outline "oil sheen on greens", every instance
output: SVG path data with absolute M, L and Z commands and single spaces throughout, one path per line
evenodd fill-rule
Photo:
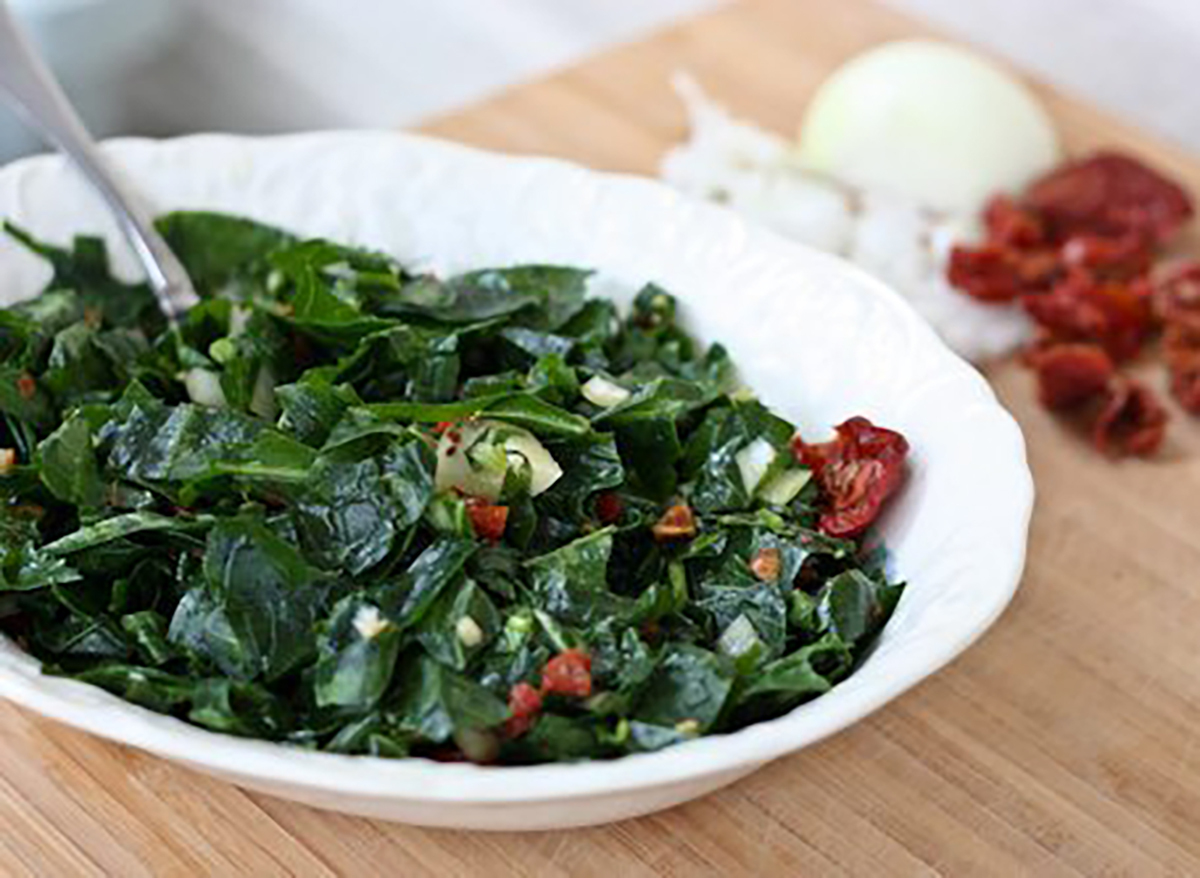
M 7 449 L 0 479 L 0 628 L 54 673 L 98 685 L 130 701 L 216 731 L 340 753 L 477 759 L 512 764 L 618 757 L 773 718 L 828 690 L 851 672 L 889 616 L 903 588 L 886 580 L 878 553 L 815 532 L 815 489 L 787 452 L 793 428 L 738 386 L 722 347 L 701 348 L 676 324 L 674 299 L 650 284 L 626 313 L 585 293 L 589 271 L 539 264 L 483 270 L 445 279 L 413 274 L 387 255 L 288 234 L 238 217 L 179 212 L 158 223 L 204 295 L 176 331 L 167 328 L 146 288 L 113 279 L 101 241 L 79 237 L 69 249 L 39 243 L 16 227 L 6 231 L 50 262 L 54 277 L 40 297 L 0 312 L 0 448 Z M 591 697 L 546 696 L 540 718 L 523 734 L 510 733 L 508 694 L 518 682 L 538 688 L 546 661 L 570 648 L 591 656 Z M 502 540 L 476 537 L 464 494 L 482 493 L 509 511 Z M 438 460 L 447 421 L 473 436 L 465 488 Z M 658 542 L 651 529 L 668 506 L 683 501 L 696 513 L 694 537 Z M 765 551 L 772 560 L 765 579 L 751 562 Z

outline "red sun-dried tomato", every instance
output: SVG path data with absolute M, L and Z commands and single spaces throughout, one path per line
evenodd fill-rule
M 1093 427 L 1093 442 L 1101 452 L 1114 456 L 1148 456 L 1160 448 L 1169 414 L 1148 387 L 1129 379 L 1111 382 L 1102 409 Z
M 542 708 L 542 699 L 540 693 L 531 685 L 525 682 L 519 682 L 511 687 L 508 698 L 508 706 L 510 713 L 510 717 L 505 724 L 505 732 L 508 737 L 515 738 L 526 733 L 536 720 Z
M 1163 355 L 1171 377 L 1171 391 L 1180 404 L 1191 413 L 1200 414 L 1200 309 L 1194 310 L 1178 310 L 1171 312 L 1167 320 L 1163 337 Z
M 1156 311 L 1164 323 L 1163 342 L 1163 355 L 1170 374 L 1171 393 L 1187 411 L 1200 415 L 1200 262 L 1189 262 L 1174 268 L 1158 281 L 1155 293 Z
M 1019 205 L 1008 195 L 1000 195 L 991 199 L 985 208 L 983 218 L 989 241 L 998 244 L 1027 248 L 1045 243 L 1045 232 L 1044 225 L 1039 215 L 1033 211 Z
M 1167 321 L 1181 313 L 1200 313 L 1200 261 L 1188 261 L 1173 267 L 1156 280 L 1154 296 L 1156 311 L 1162 320 Z
M 886 500 L 895 492 L 903 480 L 905 459 L 909 448 L 907 440 L 897 432 L 876 426 L 864 417 L 854 417 L 837 426 L 835 439 L 827 443 L 806 444 L 799 435 L 793 441 L 793 452 L 799 462 L 812 470 L 821 490 L 825 508 L 819 520 L 819 528 L 827 534 L 840 537 L 858 536 L 878 517 Z
M 1141 277 L 1128 282 L 1097 282 L 1089 272 L 1076 270 L 1054 286 L 1047 294 L 1023 296 L 1022 305 L 1034 320 L 1057 340 L 1100 343 L 1115 360 L 1125 360 L 1137 354 L 1155 326 L 1155 317 L 1152 305 L 1152 287 Z
M 1047 249 L 1019 250 L 997 243 L 986 243 L 977 247 L 954 246 L 948 262 L 947 275 L 950 283 L 961 291 L 983 302 L 994 303 L 1010 302 L 1025 294 L 1038 292 L 1046 288 L 1061 271 L 1056 251 Z
M 1031 355 L 1030 362 L 1037 375 L 1040 401 L 1049 409 L 1064 409 L 1078 406 L 1103 394 L 1115 372 L 1113 361 L 1102 347 L 1089 343 L 1061 343 L 1044 347 Z
M 481 538 L 495 542 L 503 537 L 506 527 L 509 510 L 507 506 L 493 504 L 481 498 L 475 497 L 468 497 L 465 501 L 467 514 L 476 535 Z
M 624 505 L 619 495 L 612 491 L 607 491 L 596 494 L 594 505 L 595 513 L 599 521 L 604 524 L 613 524 L 619 521 L 624 511 Z
M 1182 407 L 1192 414 L 1200 414 L 1200 351 L 1191 351 L 1184 355 L 1177 355 L 1170 364 L 1170 385 L 1172 394 Z
M 689 539 L 695 535 L 697 531 L 695 517 L 690 507 L 685 504 L 675 504 L 668 508 L 652 527 L 652 533 L 656 541 L 661 542 Z
M 1191 200 L 1181 187 L 1134 158 L 1114 152 L 1100 152 L 1089 157 L 1064 164 L 1036 181 L 1025 193 L 1022 203 L 1038 212 L 1049 225 L 1051 233 L 1061 240 L 1077 232 L 1119 236 L 1130 233 L 1142 235 L 1153 245 L 1163 244 L 1194 214 Z
M 1104 279 L 1127 280 L 1141 275 L 1150 269 L 1154 253 L 1152 244 L 1143 234 L 1132 232 L 1117 236 L 1104 236 L 1092 234 L 1077 234 L 1066 238 L 1059 248 L 1062 262 L 1067 268 L 1083 268 Z
M 551 658 L 542 669 L 541 695 L 554 694 L 571 697 L 588 698 L 592 692 L 591 657 L 579 649 L 568 649 Z

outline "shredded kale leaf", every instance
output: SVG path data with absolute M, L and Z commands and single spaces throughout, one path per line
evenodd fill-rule
M 101 240 L 81 237 L 68 248 L 44 244 L 10 224 L 5 231 L 50 262 L 54 278 L 38 298 L 0 311 L 0 629 L 43 662 L 44 670 L 99 686 L 137 704 L 216 731 L 337 753 L 455 758 L 502 764 L 615 758 L 776 717 L 838 685 L 869 650 L 902 596 L 878 548 L 818 533 L 819 491 L 790 453 L 793 426 L 746 393 L 723 347 L 702 348 L 681 326 L 673 296 L 649 283 L 626 314 L 587 293 L 590 271 L 551 264 L 487 268 L 447 279 L 415 273 L 388 255 L 290 233 L 238 217 L 188 211 L 163 217 L 158 224 L 194 278 L 203 300 L 173 329 L 160 317 L 147 288 L 114 279 Z

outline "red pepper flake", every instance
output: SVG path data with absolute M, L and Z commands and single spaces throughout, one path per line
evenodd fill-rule
M 440 436 L 452 427 L 453 427 L 455 422 L 449 421 L 442 421 L 436 423 L 433 429 L 434 434 Z
M 622 516 L 625 507 L 620 497 L 616 492 L 608 491 L 597 494 L 594 504 L 595 513 L 600 522 L 606 525 L 616 523 Z
M 759 550 L 751 559 L 748 566 L 755 577 L 764 582 L 773 582 L 779 579 L 782 568 L 782 557 L 779 548 L 770 547 Z
M 1093 442 L 1099 450 L 1112 456 L 1148 456 L 1157 451 L 1162 442 L 1168 417 L 1167 412 L 1148 388 L 1134 380 L 1122 380 L 1111 384 L 1104 406 L 1095 423 L 1093 431 Z
M 476 497 L 468 497 L 465 502 L 467 514 L 476 535 L 481 538 L 493 542 L 497 542 L 503 537 L 506 527 L 509 510 L 507 506 L 493 504 L 484 499 Z
M 553 694 L 571 697 L 586 698 L 592 694 L 591 659 L 589 655 L 579 649 L 568 649 L 551 658 L 546 664 L 542 673 L 541 693 L 543 696 Z
M 689 539 L 695 536 L 697 529 L 694 515 L 690 507 L 685 504 L 675 504 L 668 508 L 652 527 L 652 532 L 656 541 L 661 542 Z
M 508 698 L 508 707 L 511 715 L 505 724 L 505 733 L 510 738 L 516 738 L 526 733 L 532 726 L 536 720 L 542 708 L 542 696 L 530 683 L 519 682 L 511 687 Z
M 1038 379 L 1039 397 L 1043 405 L 1051 409 L 1066 409 L 1079 406 L 1104 394 L 1116 371 L 1112 360 L 1101 346 L 1089 343 L 1054 343 L 1033 353 L 1029 359 Z
M 888 498 L 899 488 L 905 474 L 905 460 L 909 447 L 907 440 L 897 432 L 876 426 L 864 417 L 854 417 L 838 426 L 835 439 L 826 443 L 806 444 L 798 434 L 792 441 L 793 452 L 799 462 L 812 470 L 822 493 L 825 509 L 819 520 L 819 527 L 826 534 L 838 537 L 853 537 L 859 535 L 876 520 Z
M 29 373 L 25 372 L 20 375 L 16 381 L 16 388 L 19 395 L 26 401 L 32 400 L 36 394 L 37 390 L 36 380 Z

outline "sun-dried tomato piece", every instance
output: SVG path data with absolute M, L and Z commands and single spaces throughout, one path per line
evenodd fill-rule
M 1112 360 L 1102 347 L 1088 343 L 1062 343 L 1043 348 L 1031 356 L 1031 364 L 1037 375 L 1040 401 L 1049 409 L 1064 409 L 1078 406 L 1103 394 L 1115 372 Z
M 542 698 L 538 690 L 528 683 L 524 682 L 519 682 L 511 687 L 508 698 L 508 706 L 511 716 L 505 723 L 505 732 L 508 737 L 515 738 L 526 733 L 536 720 L 542 709 Z
M 1181 308 L 1168 312 L 1162 344 L 1163 356 L 1170 374 L 1172 394 L 1186 410 L 1194 414 L 1200 414 L 1200 310 L 1187 310 Z
M 1104 236 L 1086 233 L 1072 235 L 1063 242 L 1060 248 L 1062 263 L 1069 268 L 1084 268 L 1096 275 L 1107 279 L 1126 280 L 1142 275 L 1150 268 L 1154 253 L 1152 241 L 1142 234 L 1133 232 L 1118 236 Z
M 1009 248 L 994 244 L 987 244 L 977 247 L 956 246 L 952 248 L 947 269 L 948 279 L 953 286 L 976 299 L 990 303 L 1011 302 L 1026 292 Z
M 1154 244 L 1164 243 L 1192 216 L 1193 208 L 1189 197 L 1181 187 L 1136 159 L 1114 152 L 1101 152 L 1086 158 L 1062 165 L 1035 182 L 1025 193 L 1023 203 L 1041 214 L 1049 225 L 1051 233 L 1060 239 L 1076 233 L 1085 232 L 1120 236 L 1131 232 L 1144 236 Z
M 480 538 L 496 542 L 503 537 L 506 527 L 509 510 L 507 506 L 493 504 L 481 498 L 475 497 L 468 497 L 465 501 L 467 514 L 476 535 Z
M 619 521 L 624 511 L 624 505 L 619 495 L 612 491 L 606 491 L 598 494 L 595 499 L 594 504 L 595 513 L 599 521 L 604 524 L 613 524 Z
M 769 547 L 760 550 L 752 557 L 749 563 L 749 567 L 754 576 L 761 581 L 772 582 L 778 580 L 782 570 L 782 556 L 779 548 Z
M 983 218 L 989 241 L 996 244 L 1013 246 L 1022 248 L 1041 245 L 1045 242 L 1045 229 L 1041 218 L 1033 211 L 1019 205 L 1008 195 L 1000 195 L 991 199 L 984 210 Z
M 1146 456 L 1152 454 L 1159 448 L 1165 434 L 1168 413 L 1148 387 L 1129 379 L 1110 383 L 1105 403 L 1093 427 L 1093 442 L 1100 451 L 1113 456 Z
M 1189 312 L 1200 312 L 1200 261 L 1189 261 L 1175 266 L 1156 280 L 1154 296 L 1156 310 L 1161 319 L 1168 321 L 1177 314 Z
M 592 694 L 591 657 L 579 649 L 568 649 L 551 658 L 542 669 L 541 695 L 555 694 L 572 697 L 587 698 Z
M 690 507 L 685 504 L 675 504 L 668 508 L 652 527 L 652 532 L 656 541 L 663 542 L 693 538 L 697 531 L 695 517 Z
M 1064 281 L 1045 294 L 1023 296 L 1021 302 L 1026 312 L 1048 333 L 1050 338 L 1062 341 L 1098 341 L 1106 336 L 1107 322 L 1104 311 L 1091 298 L 1089 289 L 1081 288 L 1071 281 Z
M 1200 349 L 1176 353 L 1169 364 L 1170 374 L 1170 386 L 1172 394 L 1183 408 L 1193 414 L 1200 414 Z
M 827 443 L 806 444 L 799 435 L 793 441 L 793 452 L 799 462 L 812 470 L 822 493 L 825 508 L 819 520 L 819 528 L 830 536 L 849 537 L 860 535 L 878 517 L 886 500 L 895 492 L 903 480 L 905 459 L 909 448 L 907 440 L 897 432 L 876 426 L 864 417 L 854 417 L 837 426 L 835 439 Z
M 1073 271 L 1046 294 L 1024 296 L 1021 301 L 1028 314 L 1057 340 L 1100 343 L 1115 360 L 1125 360 L 1137 354 L 1155 326 L 1155 318 L 1152 306 L 1152 289 L 1143 278 L 1127 282 L 1099 282 L 1086 271 Z

